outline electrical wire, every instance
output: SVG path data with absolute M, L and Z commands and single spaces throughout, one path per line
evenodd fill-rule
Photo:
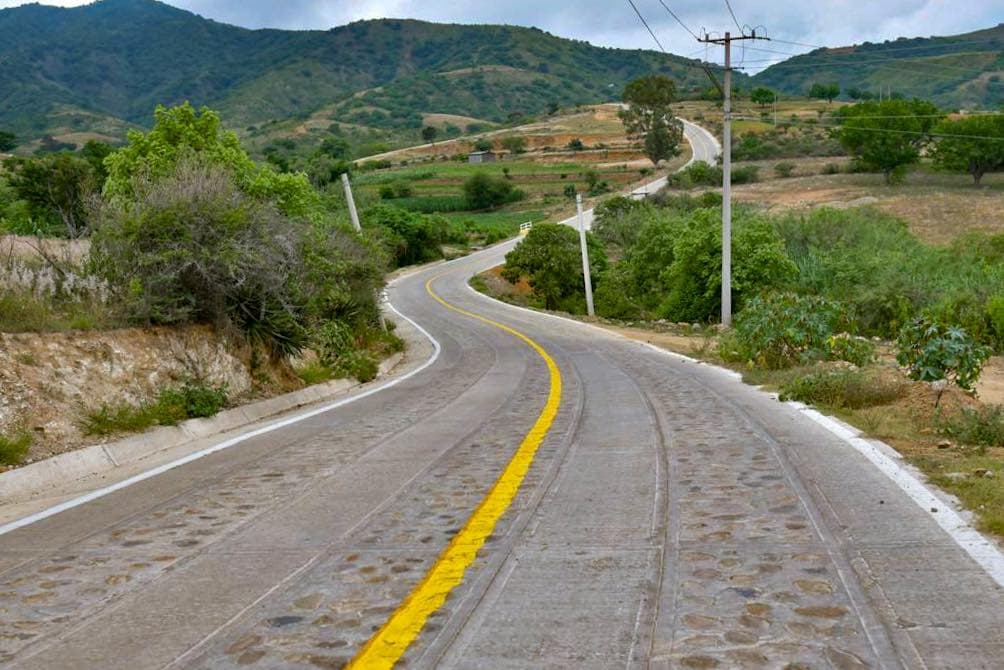
M 989 45 L 997 45 L 997 40 L 980 39 L 976 40 L 963 40 L 952 42 L 942 42 L 930 45 L 920 46 L 888 46 L 874 43 L 867 45 L 853 45 L 849 47 L 835 47 L 791 41 L 778 38 L 771 38 L 771 41 L 782 44 L 805 47 L 815 49 L 823 49 L 836 51 L 844 49 L 858 49 L 864 51 L 869 51 L 873 50 L 885 52 L 897 52 L 923 50 L 941 47 L 952 47 L 960 45 L 984 44 Z
M 730 0 L 725 0 L 725 4 L 736 26 L 739 30 L 741 34 L 745 34 L 742 27 L 733 10 Z
M 664 8 L 694 39 L 698 40 L 700 39 L 696 33 L 689 28 L 669 6 L 663 0 L 659 0 L 660 3 Z
M 934 138 L 950 138 L 965 139 L 987 141 L 1004 141 L 1004 137 L 982 136 L 976 135 L 945 133 L 933 133 L 929 132 L 879 128 L 851 127 L 854 131 L 877 132 L 896 134 L 917 135 Z M 802 126 L 813 126 L 820 127 L 820 123 L 811 124 L 803 122 L 793 121 L 784 121 L 788 124 Z M 846 126 L 832 125 L 824 128 L 835 130 Z
M 629 3 L 659 48 L 665 55 L 667 52 L 640 11 L 633 0 L 628 0 Z

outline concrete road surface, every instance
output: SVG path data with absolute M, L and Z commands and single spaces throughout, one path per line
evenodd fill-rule
M 902 474 L 882 472 L 865 454 L 797 409 L 738 382 L 731 374 L 573 323 L 495 303 L 467 288 L 469 276 L 500 261 L 512 243 L 408 276 L 389 289 L 391 303 L 435 339 L 413 348 L 406 378 L 393 386 L 0 535 L 0 667 L 21 669 L 310 668 L 354 668 L 763 668 L 1001 668 L 1004 657 L 1004 577 L 999 550 L 938 519 L 953 514 L 947 504 L 919 505 Z M 403 333 L 423 341 L 410 322 L 398 318 Z
M 681 119 L 684 127 L 684 135 L 692 149 L 692 158 L 680 169 L 683 170 L 695 161 L 703 161 L 714 165 L 721 152 L 721 148 L 716 138 L 704 128 L 688 121 Z M 656 193 L 667 185 L 667 177 L 661 177 L 631 192 L 630 196 L 641 199 Z M 594 209 L 588 209 L 583 212 L 584 227 L 591 231 L 594 215 Z M 572 217 L 562 222 L 563 224 L 577 226 L 577 217 Z

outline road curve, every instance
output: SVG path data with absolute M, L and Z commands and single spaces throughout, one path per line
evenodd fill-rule
M 690 145 L 692 152 L 691 159 L 679 169 L 681 171 L 696 161 L 703 161 L 714 165 L 721 152 L 721 148 L 716 138 L 703 127 L 681 118 L 684 131 L 684 136 Z M 654 180 L 632 191 L 629 196 L 640 199 L 656 193 L 666 186 L 668 180 L 665 176 Z M 591 208 L 583 211 L 583 223 L 586 230 L 591 230 L 595 211 Z M 565 225 L 578 226 L 578 218 L 574 216 L 560 222 Z
M 938 512 L 921 506 L 852 446 L 799 411 L 737 381 L 731 374 L 578 324 L 504 305 L 470 291 L 468 277 L 501 261 L 513 242 L 405 277 L 388 290 L 392 305 L 423 328 L 438 346 L 416 347 L 411 369 L 432 364 L 394 386 L 0 536 L 0 667 L 24 669 L 341 668 L 378 640 L 415 668 L 999 668 L 1004 652 L 1004 595 L 999 584 L 937 522 Z M 379 637 L 403 610 L 431 601 L 412 640 Z M 473 527 L 481 542 L 472 554 L 450 553 Z M 458 569 L 460 578 L 448 584 L 436 576 Z M 398 318 L 401 330 L 421 339 L 409 322 Z M 383 668 L 384 659 L 353 666 Z

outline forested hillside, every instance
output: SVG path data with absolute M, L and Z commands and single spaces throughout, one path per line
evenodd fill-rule
M 10 128 L 23 139 L 94 131 L 105 136 L 118 136 L 128 124 L 150 125 L 152 107 L 189 101 L 219 109 L 229 126 L 240 127 L 307 116 L 324 107 L 335 107 L 343 121 L 373 129 L 419 131 L 424 113 L 448 113 L 499 122 L 514 114 L 536 114 L 555 107 L 617 99 L 628 80 L 656 70 L 674 76 L 683 91 L 695 94 L 709 85 L 705 73 L 686 59 L 649 52 L 608 49 L 556 37 L 536 29 L 502 26 L 441 25 L 407 20 L 363 21 L 325 31 L 248 30 L 215 22 L 152 0 L 104 0 L 91 5 L 67 9 L 33 4 L 0 11 L 0 91 L 0 128 Z
M 756 82 L 795 95 L 806 95 L 814 83 L 839 83 L 844 97 L 877 96 L 880 90 L 905 97 L 927 99 L 947 108 L 998 108 L 1004 101 L 1004 23 L 993 28 L 956 36 L 921 38 L 903 38 L 878 44 L 868 43 L 847 47 L 815 50 L 808 54 L 794 57 L 772 66 L 755 77 Z

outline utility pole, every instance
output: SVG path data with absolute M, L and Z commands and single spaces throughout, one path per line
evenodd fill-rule
M 590 268 L 586 237 L 582 199 L 581 194 L 576 194 L 576 200 L 578 219 L 578 225 L 584 280 L 585 293 L 587 306 L 587 312 L 590 317 L 595 316 Z
M 717 44 L 725 47 L 723 102 L 724 121 L 723 126 L 723 196 L 722 219 L 722 271 L 721 294 L 721 323 L 723 327 L 730 327 L 732 322 L 731 237 L 732 220 L 731 201 L 731 127 L 732 115 L 731 102 L 732 90 L 731 45 L 732 41 L 770 39 L 765 37 L 758 37 L 753 30 L 750 35 L 733 36 L 730 32 L 726 32 L 724 38 L 713 38 L 707 34 L 697 41 L 707 44 Z
M 361 228 L 360 221 L 354 200 L 353 194 L 351 188 L 349 177 L 347 173 L 343 173 L 341 177 L 351 219 L 354 227 L 357 232 L 361 232 Z
M 342 173 L 341 178 L 349 211 L 353 226 L 356 231 L 361 233 L 361 225 L 357 209 L 355 204 L 348 173 Z M 382 295 L 380 291 L 375 291 L 375 296 L 376 308 L 379 321 L 382 331 L 387 331 L 386 319 L 381 308 L 382 301 Z

